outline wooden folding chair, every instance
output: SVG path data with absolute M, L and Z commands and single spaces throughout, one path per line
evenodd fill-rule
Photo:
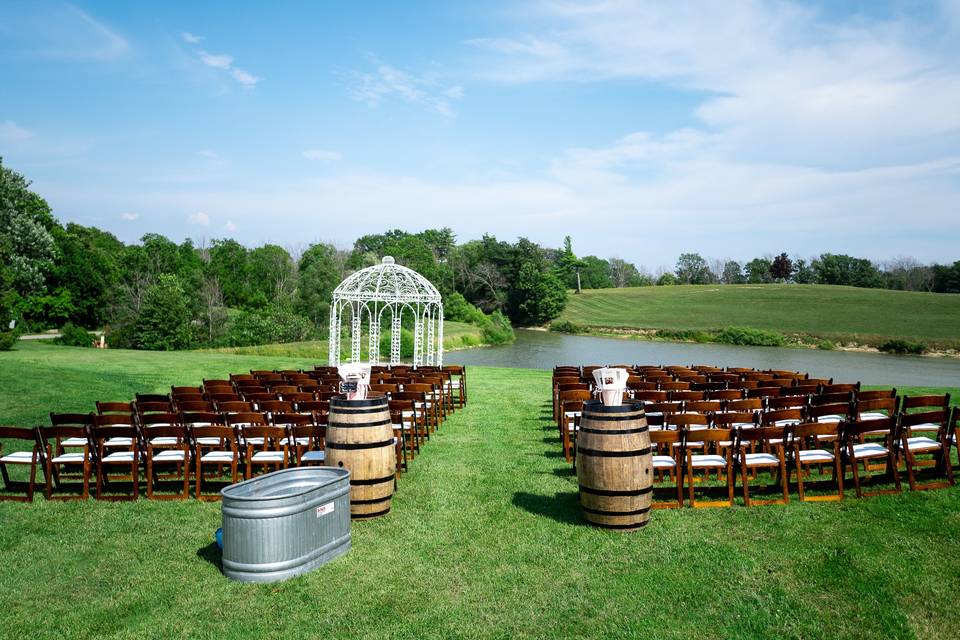
M 192 464 L 190 442 L 186 427 L 175 422 L 144 426 L 142 430 L 148 499 L 167 500 L 189 498 L 190 478 L 190 471 Z M 180 493 L 166 494 L 155 494 L 161 482 L 170 479 L 183 484 Z M 162 478 L 158 468 L 174 467 Z
M 115 414 L 126 414 L 128 415 L 136 413 L 134 403 L 128 402 L 105 402 L 97 401 L 96 406 L 98 415 Z
M 918 413 L 900 413 L 898 417 L 899 441 L 899 452 L 902 453 L 908 476 L 909 487 L 913 490 L 927 490 L 947 487 L 954 484 L 953 472 L 950 457 L 950 449 L 952 442 L 950 427 L 949 413 L 942 408 L 937 410 Z M 933 467 L 936 475 L 942 476 L 943 480 L 919 484 L 916 477 L 921 467 Z M 917 456 L 933 456 L 929 461 Z
M 901 492 L 896 456 L 897 447 L 896 434 L 897 430 L 894 418 L 879 418 L 866 421 L 855 420 L 842 423 L 841 429 L 844 446 L 843 465 L 844 475 L 847 464 L 852 468 L 853 479 L 858 497 L 886 494 L 897 494 Z M 864 473 L 876 467 L 868 467 L 867 463 L 872 460 L 883 460 L 884 474 L 874 474 L 870 476 L 875 481 L 882 475 L 890 475 L 896 488 L 869 492 L 862 491 L 860 465 L 864 464 Z
M 840 422 L 808 422 L 795 425 L 791 430 L 791 448 L 790 459 L 797 473 L 798 492 L 800 501 L 837 501 L 843 499 L 843 477 L 841 458 Z M 832 469 L 832 480 L 836 487 L 836 492 L 832 494 L 807 496 L 805 492 L 804 477 L 810 473 L 810 467 L 816 466 L 821 469 L 828 464 Z
M 33 502 L 36 482 L 36 472 L 38 465 L 44 465 L 43 456 L 36 429 L 7 426 L 0 426 L 0 471 L 6 492 L 26 491 L 24 496 L 14 495 L 0 495 L 0 501 L 10 501 Z M 29 479 L 25 481 L 11 479 L 8 469 L 8 464 L 16 467 L 29 466 Z M 16 445 L 18 450 L 3 452 L 4 440 Z M 28 450 L 19 448 L 28 444 L 32 447 Z
M 243 449 L 243 457 L 245 464 L 245 479 L 253 478 L 254 467 L 260 467 L 275 471 L 288 468 L 289 462 L 289 441 L 285 427 L 253 425 L 248 423 L 239 428 L 239 434 L 240 442 Z
M 654 452 L 652 457 L 653 469 L 657 478 L 661 480 L 665 473 L 673 483 L 676 497 L 672 500 L 657 501 L 657 487 L 653 486 L 651 507 L 655 509 L 668 508 L 683 508 L 683 493 L 682 489 L 683 475 L 683 465 L 682 432 L 676 431 L 659 430 L 650 432 L 650 439 Z
M 231 483 L 236 483 L 238 479 L 238 470 L 239 458 L 236 434 L 233 428 L 219 425 L 203 426 L 189 426 L 189 431 L 193 448 L 192 456 L 195 463 L 195 494 L 198 500 L 220 500 L 219 492 L 212 494 L 206 494 L 202 493 L 203 473 L 203 466 L 213 466 L 218 470 L 229 464 L 230 468 Z M 201 441 L 209 442 L 215 439 L 218 444 L 214 446 L 208 445 L 200 446 Z
M 734 437 L 733 431 L 729 429 L 700 429 L 692 431 L 685 428 L 682 432 L 686 462 L 685 481 L 688 488 L 688 499 L 691 506 L 695 508 L 707 507 L 734 506 L 734 485 L 731 449 L 727 448 L 724 456 L 717 453 L 694 453 L 692 449 L 685 446 L 688 441 L 693 440 L 704 447 L 704 451 L 708 451 L 711 444 L 722 442 L 730 442 Z M 702 470 L 709 474 L 710 470 L 716 471 L 718 475 L 722 472 L 726 479 L 728 500 L 724 501 L 697 501 L 695 497 L 694 480 L 694 470 Z
M 325 437 L 326 427 L 314 424 L 312 425 L 300 425 L 290 427 L 291 437 L 295 451 L 296 462 L 298 466 L 311 466 L 318 465 L 322 466 L 325 462 Z
M 789 503 L 788 480 L 784 450 L 785 427 L 750 427 L 737 430 L 736 459 L 740 473 L 745 506 L 769 504 L 785 504 Z M 755 472 L 762 469 L 775 471 L 782 491 L 782 498 L 766 500 L 755 500 L 750 497 L 749 482 L 750 472 Z
M 56 425 L 48 427 L 39 427 L 39 446 L 44 450 L 45 474 L 46 485 L 44 494 L 48 500 L 56 499 L 63 500 L 79 499 L 84 500 L 89 499 L 89 483 L 92 464 L 90 449 L 90 420 L 93 414 L 87 414 L 88 422 L 84 424 Z M 54 485 L 58 491 L 68 486 L 76 486 L 77 483 L 66 483 L 66 474 L 61 478 L 61 469 L 75 469 L 79 467 L 81 491 L 79 495 L 53 495 Z M 82 417 L 82 414 L 58 414 L 62 416 L 71 416 Z M 69 447 L 69 451 L 64 448 Z
M 134 425 L 98 424 L 98 419 L 111 416 L 95 416 L 95 422 L 92 432 L 92 442 L 94 453 L 94 462 L 96 474 L 96 499 L 116 501 L 127 500 L 136 501 L 139 496 L 139 484 L 141 452 L 138 430 Z M 106 495 L 105 490 L 117 478 L 111 479 L 109 475 L 111 469 L 117 469 L 122 472 L 121 479 L 130 481 L 131 494 L 118 494 Z

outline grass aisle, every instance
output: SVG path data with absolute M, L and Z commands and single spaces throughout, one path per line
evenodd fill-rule
M 645 638 L 792 637 L 960 637 L 956 595 L 960 590 L 960 556 L 956 553 L 960 524 L 960 489 L 833 503 L 655 513 L 647 529 L 628 535 L 586 527 L 579 519 L 575 477 L 559 456 L 559 443 L 548 412 L 549 372 L 471 368 L 470 405 L 448 421 L 402 479 L 390 516 L 353 526 L 352 552 L 313 573 L 274 585 L 240 585 L 221 576 L 212 537 L 220 521 L 220 505 L 196 502 L 68 503 L 0 504 L 0 637 L 94 637 L 98 638 L 245 637 L 421 638 L 426 637 L 641 637 Z M 95 387 L 111 396 L 163 388 L 158 382 L 144 388 L 145 371 L 157 368 L 175 381 L 200 374 L 173 366 L 180 354 L 153 354 L 141 363 L 124 358 L 123 377 L 113 380 L 107 363 L 97 370 Z M 18 415 L 42 416 L 51 399 L 10 374 L 1 376 L 16 393 L 30 395 Z M 226 366 L 235 371 L 259 366 L 257 358 L 218 356 L 204 365 L 211 371 Z M 56 395 L 85 399 L 79 380 L 60 389 Z M 51 350 L 37 365 L 36 376 L 62 356 Z M 2 420 L 12 419 L 5 399 Z

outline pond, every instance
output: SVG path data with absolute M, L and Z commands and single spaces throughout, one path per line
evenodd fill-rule
M 790 370 L 807 372 L 816 377 L 831 377 L 838 381 L 858 381 L 870 385 L 960 387 L 960 358 L 903 356 L 885 354 L 768 347 L 743 347 L 727 345 L 661 342 L 580 336 L 533 330 L 516 330 L 517 340 L 510 345 L 444 353 L 444 364 L 457 364 L 540 369 L 550 369 L 559 364 L 696 364 Z

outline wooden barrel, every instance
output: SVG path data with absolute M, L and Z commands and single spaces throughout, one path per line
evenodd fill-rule
M 579 431 L 577 436 L 576 461 L 581 506 L 586 520 L 599 527 L 629 531 L 645 526 L 648 522 L 652 496 L 652 458 L 648 428 L 642 403 L 630 403 L 619 406 L 605 406 L 598 399 L 584 403 Z
M 351 517 L 355 519 L 370 518 L 385 515 L 390 511 L 395 482 L 396 458 L 392 423 L 387 398 L 380 394 L 370 394 L 374 396 L 364 400 L 348 400 L 343 396 L 334 396 L 331 400 L 325 442 L 325 465 L 344 468 L 351 472 L 350 483 Z

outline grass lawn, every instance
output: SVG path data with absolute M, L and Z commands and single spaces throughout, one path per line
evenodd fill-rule
M 595 529 L 580 522 L 575 477 L 563 459 L 548 405 L 548 371 L 470 368 L 470 404 L 445 424 L 402 479 L 389 517 L 353 525 L 351 553 L 310 574 L 274 585 L 245 585 L 226 580 L 219 571 L 212 533 L 220 524 L 220 505 L 200 502 L 66 503 L 0 504 L 0 637 L 232 638 L 249 637 L 421 638 L 425 637 L 862 638 L 960 638 L 957 596 L 960 591 L 960 488 L 842 502 L 708 510 L 657 511 L 647 528 L 631 535 Z M 30 344 L 0 355 L 0 422 L 27 425 L 46 421 L 47 411 L 90 410 L 95 399 L 119 399 L 253 368 L 309 366 L 315 361 L 224 354 L 103 351 Z
M 324 340 L 256 345 L 241 347 L 229 347 L 201 350 L 212 353 L 221 353 L 275 357 L 309 358 L 325 365 L 328 353 L 328 342 Z M 482 343 L 482 337 L 481 330 L 476 326 L 466 323 L 450 321 L 444 321 L 444 350 L 452 350 L 477 346 Z M 365 355 L 367 346 L 367 337 L 363 336 L 362 346 Z M 348 340 L 343 343 L 342 349 L 349 351 L 350 345 Z
M 819 285 L 687 285 L 673 286 L 586 290 L 581 295 L 571 294 L 567 306 L 560 319 L 587 326 L 645 329 L 699 330 L 718 329 L 728 326 L 745 326 L 867 344 L 877 344 L 888 338 L 895 337 L 921 341 L 932 347 L 960 348 L 960 295 L 912 292 Z

